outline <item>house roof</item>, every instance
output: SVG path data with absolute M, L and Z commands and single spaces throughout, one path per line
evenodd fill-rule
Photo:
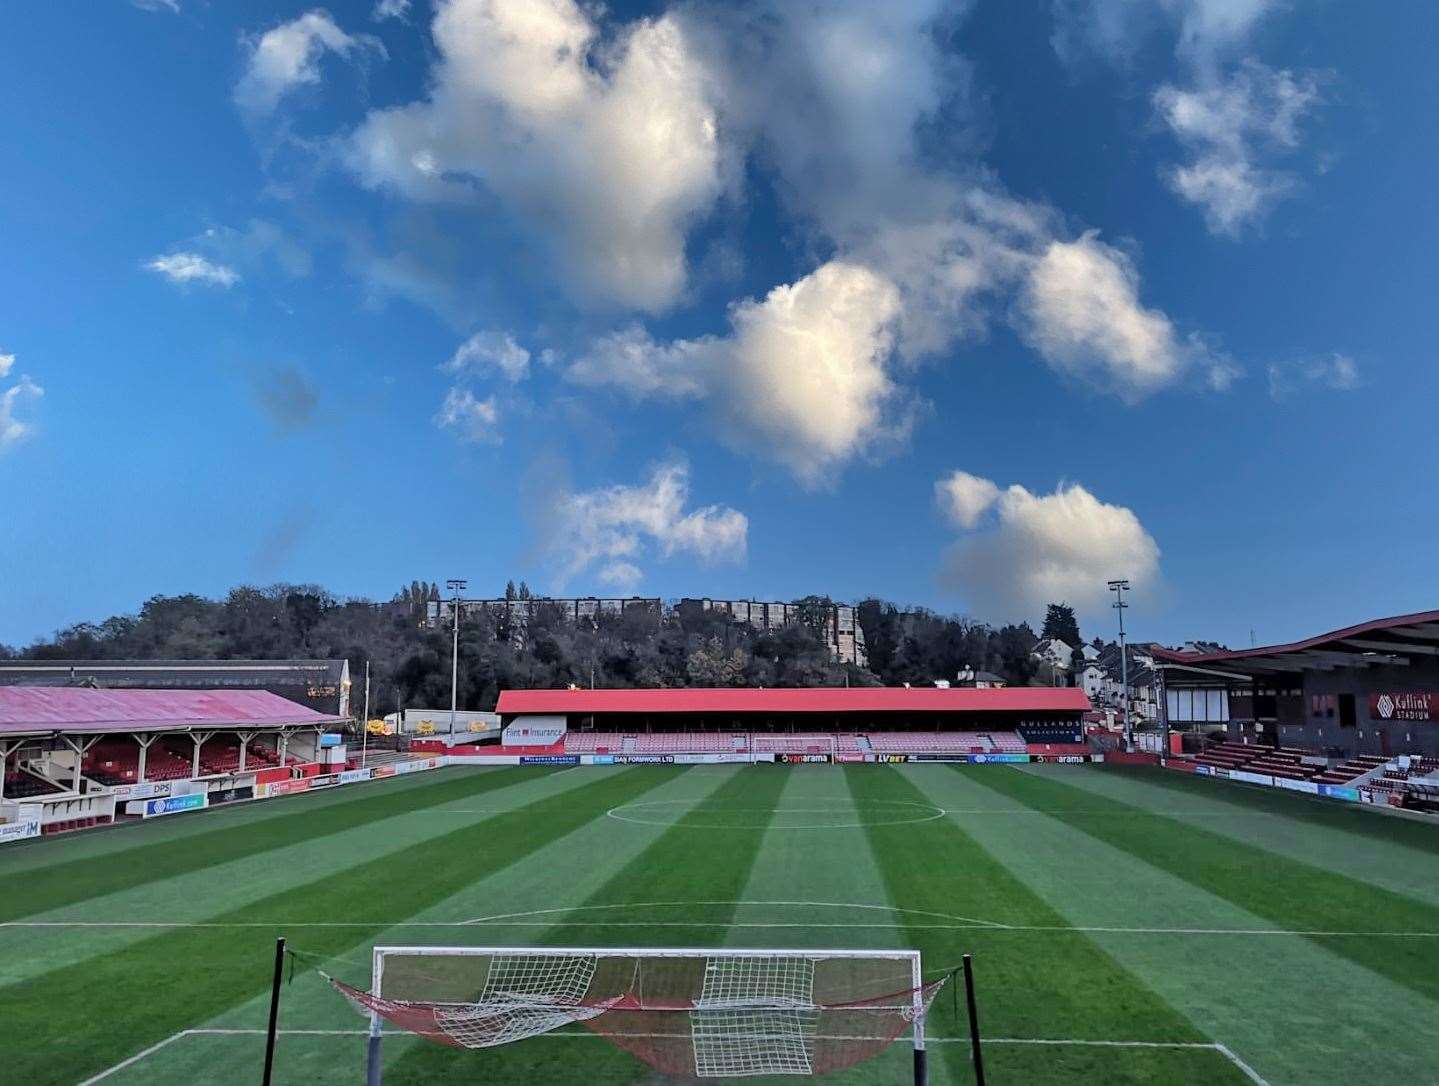
M 120 732 L 297 725 L 321 726 L 343 722 L 346 718 L 319 713 L 269 692 L 250 690 L 117 690 L 70 687 L 0 686 L 0 734 L 20 734 Z
M 1152 651 L 1157 663 L 1191 666 L 1211 665 L 1245 673 L 1294 672 L 1309 669 L 1331 670 L 1340 667 L 1366 667 L 1378 665 L 1406 666 L 1412 658 L 1434 659 L 1439 656 L 1439 609 L 1373 620 L 1290 643 L 1255 647 L 1248 649 L 1192 653 L 1155 647 Z
M 1091 708 L 1087 696 L 1078 688 L 1029 687 L 981 688 L 729 688 L 562 690 L 514 690 L 501 692 L 496 709 L 501 715 L 626 713 L 639 714 L 689 713 L 722 714 L 1024 712 L 1081 712 Z

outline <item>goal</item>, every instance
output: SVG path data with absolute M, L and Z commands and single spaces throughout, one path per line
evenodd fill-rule
M 924 1022 L 929 1005 L 946 978 L 924 982 L 918 950 L 715 949 L 383 946 L 374 948 L 370 991 L 326 978 L 370 1018 L 367 1083 L 379 1086 L 382 1074 L 381 1041 L 384 1022 L 454 1047 L 488 1048 L 549 1034 L 602 1036 L 664 1074 L 692 1078 L 817 1074 L 847 1067 L 878 1054 L 908 1031 L 912 1043 L 915 1083 L 926 1082 Z

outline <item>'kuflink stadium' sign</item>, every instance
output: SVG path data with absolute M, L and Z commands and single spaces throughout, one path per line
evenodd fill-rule
M 1372 720 L 1439 721 L 1439 694 L 1427 692 L 1374 693 L 1369 696 L 1369 714 Z

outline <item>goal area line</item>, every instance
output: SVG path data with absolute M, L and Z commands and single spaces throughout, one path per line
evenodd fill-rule
M 1162 1049 L 1218 1053 L 1256 1086 L 1268 1086 L 1267 1081 L 1227 1046 L 1218 1042 L 1173 1042 L 1141 1040 L 1032 1038 L 983 1038 L 982 1045 L 1115 1048 L 1120 1049 Z M 266 1030 L 258 1028 L 199 1027 L 182 1030 L 91 1077 L 80 1082 L 77 1086 L 92 1086 L 141 1063 L 177 1042 L 191 1037 L 266 1036 Z M 369 1037 L 367 1029 L 279 1029 L 277 1037 Z M 603 1039 L 591 1031 L 556 1030 L 543 1037 L 568 1040 Z M 925 1042 L 930 1045 L 970 1045 L 968 1036 L 944 1037 L 928 1036 Z M 414 1039 L 416 1035 L 406 1030 L 384 1030 L 385 1038 Z

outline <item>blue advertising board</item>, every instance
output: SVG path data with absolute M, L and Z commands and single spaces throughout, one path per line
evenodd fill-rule
M 338 733 L 325 733 L 320 736 L 319 746 L 323 748 L 330 747 L 336 747 L 342 745 L 343 737 Z
M 578 755 L 539 755 L 527 756 L 521 755 L 518 760 L 521 765 L 557 765 L 576 766 L 580 764 L 580 759 Z
M 150 817 L 202 809 L 208 807 L 208 793 L 203 793 L 192 794 L 152 799 L 145 801 L 143 817 Z

